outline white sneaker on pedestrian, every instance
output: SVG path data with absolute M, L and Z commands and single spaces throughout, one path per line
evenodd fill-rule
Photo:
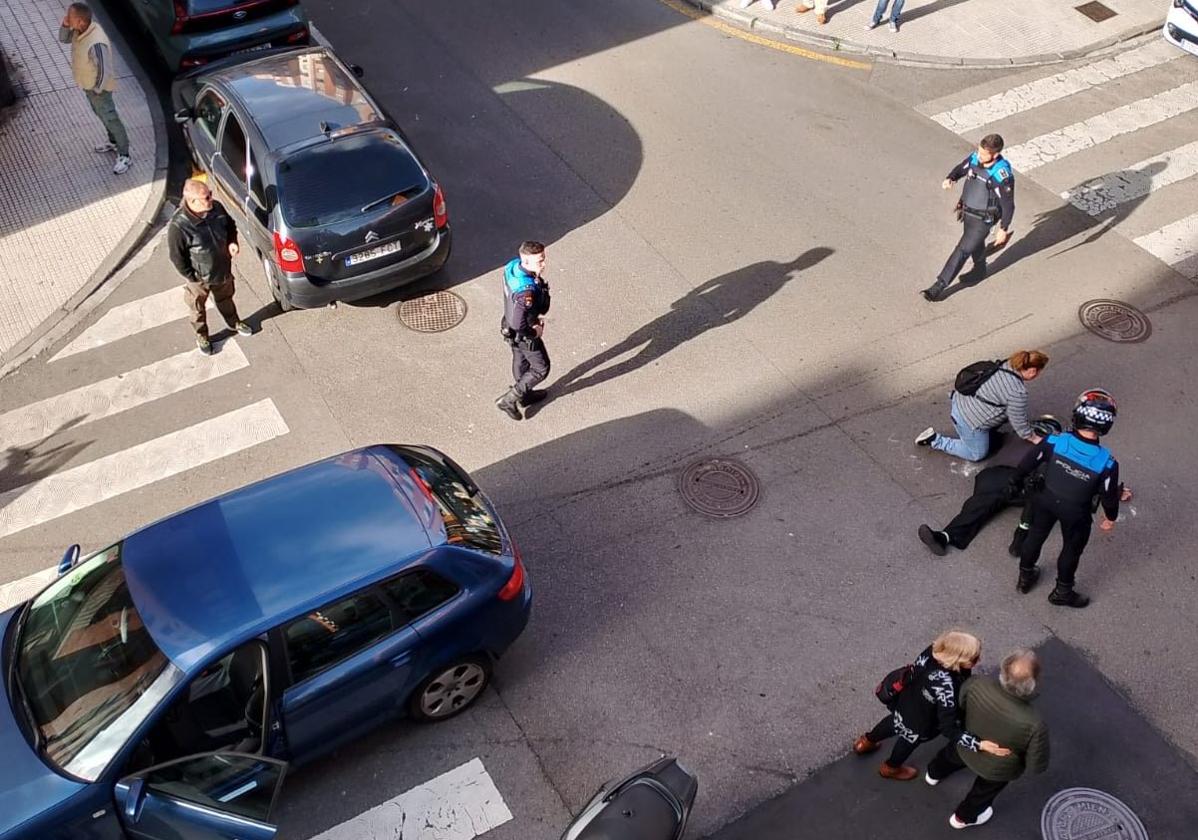
M 980 813 L 974 822 L 967 823 L 959 820 L 955 813 L 950 815 L 949 822 L 950 826 L 955 829 L 961 829 L 983 825 L 991 819 L 993 815 L 993 808 L 989 807 Z
M 93 147 L 93 151 L 98 154 L 110 153 L 118 151 L 116 145 L 110 142 L 99 144 Z
M 920 446 L 928 446 L 934 441 L 937 436 L 934 427 L 929 426 L 918 435 L 915 440 L 915 443 Z
M 879 25 L 879 22 L 871 20 L 865 24 L 864 29 L 866 31 L 871 31 Z
M 930 772 L 925 771 L 924 781 L 930 786 L 936 786 L 942 780 L 934 778 L 930 774 Z
M 889 30 L 893 33 L 898 33 L 899 29 L 898 23 L 892 20 L 889 24 Z
M 747 8 L 751 5 L 754 0 L 740 0 L 739 7 L 743 9 Z
M 130 155 L 118 155 L 112 170 L 114 174 L 121 174 L 125 172 L 130 168 L 131 160 Z
M 762 0 L 763 3 L 767 9 L 767 10 L 771 11 L 775 10 L 776 6 L 776 0 Z

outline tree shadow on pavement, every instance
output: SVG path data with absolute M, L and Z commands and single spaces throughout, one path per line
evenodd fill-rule
M 815 247 L 790 262 L 762 261 L 709 280 L 672 303 L 670 310 L 637 330 L 622 341 L 576 366 L 557 380 L 550 389 L 556 398 L 604 383 L 641 368 L 711 329 L 726 325 L 743 317 L 782 288 L 796 273 L 812 267 L 835 252 L 830 247 Z M 635 350 L 635 355 L 610 367 L 599 370 L 603 366 Z

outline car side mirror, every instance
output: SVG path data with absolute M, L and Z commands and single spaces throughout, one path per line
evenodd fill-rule
M 75 565 L 78 560 L 80 555 L 80 547 L 77 543 L 67 549 L 60 562 L 57 569 L 59 577 L 65 574 Z
M 350 69 L 354 75 L 358 78 L 363 78 L 365 73 L 364 68 L 359 65 L 355 64 L 349 65 Z
M 136 823 L 140 816 L 141 806 L 144 801 L 146 792 L 145 779 L 136 777 L 128 782 L 128 788 L 123 803 L 124 813 L 128 822 Z
M 191 121 L 192 117 L 192 112 L 188 109 L 180 109 L 175 112 L 173 116 L 175 122 L 180 125 L 183 125 Z

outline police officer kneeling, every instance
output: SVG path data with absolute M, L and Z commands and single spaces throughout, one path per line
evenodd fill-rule
M 511 347 L 514 385 L 496 400 L 497 407 L 514 420 L 522 420 L 521 407 L 543 400 L 547 393 L 534 387 L 548 376 L 551 363 L 541 335 L 544 327 L 542 318 L 548 312 L 551 302 L 549 284 L 541 277 L 546 261 L 546 248 L 541 242 L 525 241 L 519 246 L 518 257 L 506 264 L 504 272 L 504 311 L 500 333 Z
M 1052 604 L 1081 608 L 1089 604 L 1089 598 L 1074 591 L 1074 576 L 1091 531 L 1095 498 L 1100 504 L 1112 527 L 1118 515 L 1121 492 L 1118 463 L 1108 450 L 1097 443 L 1099 436 L 1109 433 L 1118 412 L 1114 397 L 1102 389 L 1091 389 L 1080 394 L 1073 410 L 1073 428 L 1069 433 L 1050 435 L 1020 462 L 1014 481 L 1022 481 L 1043 464 L 1043 481 L 1029 499 L 1030 523 L 1020 554 L 1020 567 L 1017 590 L 1022 593 L 1029 592 L 1039 578 L 1037 563 L 1043 544 L 1055 523 L 1060 521 L 1063 543 L 1058 560 L 1056 586 L 1048 598 Z

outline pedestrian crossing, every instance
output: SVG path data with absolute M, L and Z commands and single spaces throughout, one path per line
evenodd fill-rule
M 1198 279 L 1198 142 L 1191 139 L 1198 134 L 1198 61 L 1156 36 L 1129 50 L 1054 72 L 1050 67 L 982 85 L 917 106 L 922 114 L 973 143 L 995 130 L 1007 141 L 1004 153 L 1018 175 L 1032 180 L 1054 192 L 1065 202 L 1115 230 L 1187 278 Z
M 0 442 L 6 462 L 0 476 L 0 541 L 142 488 L 150 486 L 287 435 L 291 431 L 273 399 L 259 395 L 239 397 L 240 388 L 223 390 L 221 412 L 202 420 L 206 412 L 179 412 L 177 402 L 168 410 L 150 412 L 135 426 L 119 423 L 96 433 L 84 427 L 179 396 L 191 400 L 199 387 L 250 369 L 250 359 L 234 337 L 217 343 L 214 355 L 200 354 L 191 344 L 184 296 L 177 286 L 112 307 L 44 363 L 46 372 L 71 385 L 50 396 L 9 407 L 0 414 Z M 46 572 L 27 579 L 0 584 L 0 601 L 29 597 L 31 587 L 44 583 Z M 147 340 L 148 331 L 174 323 L 190 349 L 178 353 L 179 340 Z M 82 382 L 93 369 L 111 373 L 118 357 L 122 372 Z M 29 469 L 23 479 L 22 458 L 55 468 Z M 108 437 L 119 441 L 125 448 L 107 452 Z M 89 447 L 107 453 L 83 461 Z M 63 545 L 84 538 L 54 536 Z M 130 441 L 142 427 L 148 430 L 141 439 Z M 11 577 L 0 568 L 0 582 Z M 145 364 L 129 365 L 131 357 Z M 66 452 L 59 461 L 51 455 Z

